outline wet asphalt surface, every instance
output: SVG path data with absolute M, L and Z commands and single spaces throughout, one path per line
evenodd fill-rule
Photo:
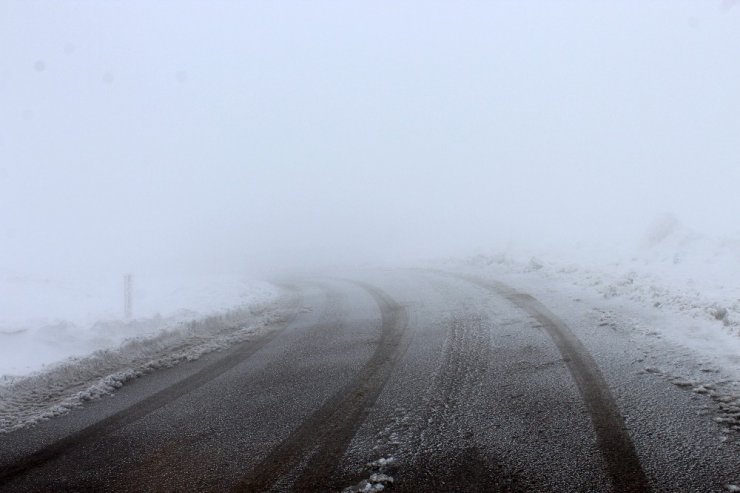
M 292 296 L 298 307 L 291 318 L 245 344 L 136 379 L 112 396 L 33 427 L 0 436 L 0 491 L 338 491 L 376 485 L 390 491 L 728 491 L 724 486 L 740 479 L 740 448 L 735 441 L 719 442 L 719 426 L 707 415 L 705 397 L 688 392 L 642 370 L 639 345 L 623 331 L 604 332 L 560 317 L 573 307 L 546 306 L 533 297 L 492 281 L 425 271 L 372 272 L 347 279 L 295 280 Z

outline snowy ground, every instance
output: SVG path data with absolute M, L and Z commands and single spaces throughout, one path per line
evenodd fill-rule
M 279 290 L 271 285 L 227 277 L 189 279 L 140 279 L 133 295 L 137 317 L 125 321 L 117 314 L 122 289 L 116 290 L 104 283 L 90 281 L 73 283 L 15 276 L 3 278 L 0 335 L 0 434 L 64 413 L 86 401 L 110 394 L 127 381 L 162 367 L 170 367 L 182 361 L 198 359 L 201 355 L 228 347 L 251 337 L 283 315 L 276 302 Z
M 122 279 L 94 279 L 81 282 L 34 278 L 0 271 L 0 432 L 64 412 L 86 400 L 110 393 L 128 379 L 244 340 L 281 315 L 272 303 L 279 294 L 275 287 L 231 277 L 187 279 L 135 278 L 133 321 L 122 321 Z M 643 371 L 658 374 L 686 390 L 710 395 L 722 411 L 728 430 L 740 431 L 740 239 L 713 238 L 685 229 L 668 215 L 655 223 L 642 240 L 629 245 L 577 245 L 565 251 L 545 245 L 540 249 L 513 247 L 472 257 L 442 261 L 440 268 L 466 271 L 498 279 L 537 297 L 554 309 L 565 306 L 581 307 L 585 318 L 596 330 L 627 327 L 649 354 Z
M 675 219 L 667 217 L 656 223 L 643 240 L 632 248 L 612 245 L 591 246 L 580 244 L 569 250 L 512 248 L 467 258 L 442 261 L 441 268 L 464 271 L 497 279 L 535 296 L 556 311 L 566 306 L 580 306 L 584 320 L 590 320 L 595 330 L 628 329 L 632 338 L 645 350 L 645 372 L 660 374 L 677 386 L 712 397 L 721 412 L 719 419 L 729 433 L 740 430 L 740 239 L 712 238 L 683 229 Z
M 165 329 L 173 329 L 189 321 L 220 313 L 237 307 L 268 302 L 276 296 L 277 290 L 269 284 L 249 281 L 233 276 L 183 278 L 134 276 L 133 300 L 134 307 L 132 320 L 123 320 L 123 277 L 75 280 L 35 277 L 0 271 L 0 377 L 27 375 L 66 358 L 87 355 L 97 350 L 115 347 L 130 338 L 152 336 Z
M 650 318 L 660 315 L 668 317 L 679 315 L 685 317 L 683 323 L 671 327 L 666 335 L 677 341 L 687 338 L 692 346 L 702 346 L 698 333 L 714 342 L 729 344 L 737 356 L 740 342 L 740 238 L 711 238 L 685 229 L 674 219 L 667 217 L 655 223 L 644 239 L 632 245 L 590 245 L 580 244 L 566 250 L 549 247 L 540 249 L 512 248 L 468 258 L 461 264 L 495 273 L 557 284 L 564 289 L 582 288 L 584 294 L 596 294 L 602 299 L 620 302 L 633 301 L 635 307 L 642 307 Z M 453 265 L 460 261 L 447 261 Z M 710 348 L 713 352 L 722 350 Z

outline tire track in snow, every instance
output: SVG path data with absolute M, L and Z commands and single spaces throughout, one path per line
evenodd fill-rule
M 154 412 L 180 397 L 209 382 L 247 359 L 269 343 L 287 328 L 298 315 L 302 298 L 296 293 L 295 302 L 290 304 L 295 307 L 292 316 L 277 328 L 227 350 L 226 355 L 197 372 L 170 386 L 142 400 L 95 423 L 69 435 L 43 448 L 12 463 L 4 465 L 0 471 L 0 486 L 5 484 L 62 455 L 68 450 L 99 439 Z M 297 293 L 299 289 L 290 285 L 283 287 Z
M 445 420 L 447 415 L 455 417 L 459 403 L 470 401 L 476 393 L 476 386 L 481 382 L 482 376 L 487 369 L 487 362 L 489 357 L 490 343 L 484 317 L 480 314 L 473 313 L 469 314 L 455 314 L 448 321 L 449 330 L 448 337 L 443 350 L 442 363 L 435 377 L 430 409 L 431 413 L 429 419 L 434 420 L 436 415 Z
M 476 427 L 471 420 L 471 413 L 475 413 L 483 404 L 478 398 L 492 357 L 488 321 L 486 314 L 467 310 L 452 314 L 445 322 L 448 327 L 447 338 L 440 356 L 440 365 L 434 376 L 421 416 L 420 428 L 409 444 L 412 455 L 408 467 L 393 486 L 400 491 L 439 491 L 454 488 L 460 491 L 531 491 L 523 477 L 508 465 L 485 453 L 476 439 Z M 440 443 L 445 444 L 442 449 L 438 448 Z
M 598 446 L 615 490 L 621 492 L 650 492 L 651 488 L 616 402 L 596 362 L 585 347 L 566 324 L 535 298 L 528 294 L 520 292 L 498 281 L 487 281 L 473 276 L 453 274 L 441 271 L 432 271 L 442 275 L 456 277 L 500 295 L 535 319 L 544 328 L 559 350 L 576 384 L 589 412 L 596 433 Z
M 292 434 L 272 451 L 233 491 L 268 491 L 299 469 L 291 490 L 314 491 L 326 491 L 331 489 L 328 484 L 337 465 L 357 430 L 361 426 L 407 346 L 408 339 L 404 337 L 409 323 L 406 310 L 381 290 L 366 283 L 353 282 L 371 295 L 381 311 L 381 332 L 375 351 L 356 376 L 343 390 L 337 393 L 302 423 Z

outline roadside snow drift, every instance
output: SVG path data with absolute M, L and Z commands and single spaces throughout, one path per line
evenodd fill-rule
M 157 315 L 127 321 L 115 320 L 97 321 L 89 325 L 80 325 L 67 321 L 60 321 L 53 324 L 1 332 L 0 360 L 2 364 L 0 378 L 0 433 L 7 432 L 65 413 L 87 401 L 108 395 L 128 381 L 160 368 L 170 367 L 184 361 L 197 359 L 204 354 L 223 349 L 252 337 L 268 326 L 281 320 L 286 315 L 277 298 L 279 290 L 267 284 L 237 283 L 239 289 L 218 300 L 219 291 L 227 293 L 229 284 L 212 283 L 206 300 L 193 295 L 193 291 L 181 286 L 173 294 L 180 293 L 183 297 L 181 303 L 170 303 L 170 308 L 189 302 L 204 314 L 194 310 L 176 309 L 166 316 Z M 217 310 L 219 304 L 233 303 L 232 308 Z
M 595 291 L 605 298 L 624 298 L 663 312 L 684 314 L 698 321 L 710 322 L 715 331 L 740 336 L 740 238 L 706 236 L 682 227 L 679 220 L 669 214 L 657 219 L 641 240 L 632 244 L 577 244 L 570 248 L 544 246 L 540 249 L 512 247 L 471 257 L 464 262 L 468 266 L 482 267 L 510 273 L 531 273 L 543 277 L 563 280 Z
M 443 266 L 497 279 L 550 302 L 562 311 L 577 313 L 592 320 L 594 331 L 609 327 L 628 331 L 630 337 L 651 353 L 643 372 L 659 375 L 679 387 L 712 398 L 719 413 L 714 419 L 723 426 L 723 441 L 740 431 L 740 281 L 740 239 L 708 237 L 686 229 L 672 215 L 658 218 L 640 243 L 631 248 L 620 245 L 576 245 L 570 250 L 510 248 L 471 257 L 463 261 L 451 260 L 443 262 Z
M 267 302 L 275 297 L 277 291 L 269 284 L 250 281 L 234 276 L 218 276 L 186 278 L 134 276 L 133 291 L 133 319 L 123 320 L 123 288 L 122 277 L 107 277 L 80 279 L 45 278 L 0 271 L 0 377 L 25 375 L 66 358 L 84 356 L 100 349 L 112 348 L 133 337 L 155 335 L 162 330 L 176 327 L 183 323 L 226 311 L 241 306 Z

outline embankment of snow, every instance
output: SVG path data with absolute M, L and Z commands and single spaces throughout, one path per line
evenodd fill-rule
M 713 238 L 685 229 L 673 216 L 665 216 L 657 220 L 640 241 L 629 244 L 577 244 L 570 248 L 520 248 L 512 246 L 503 250 L 476 255 L 463 261 L 462 265 L 508 273 L 527 274 L 561 280 L 595 291 L 605 298 L 624 298 L 661 311 L 683 314 L 695 319 L 713 322 L 717 329 L 740 337 L 740 238 Z M 459 264 L 459 260 L 450 260 L 447 265 Z
M 714 419 L 723 426 L 720 440 L 725 441 L 740 431 L 740 240 L 729 238 L 712 238 L 687 230 L 671 218 L 664 218 L 655 224 L 641 242 L 632 248 L 621 245 L 590 246 L 581 244 L 565 250 L 552 249 L 510 248 L 465 259 L 447 259 L 441 267 L 499 280 L 550 303 L 555 312 L 578 312 L 583 319 L 590 319 L 595 331 L 605 327 L 621 327 L 651 355 L 643 371 L 661 376 L 678 387 L 710 397 L 718 410 Z
M 283 321 L 296 308 L 276 301 L 271 303 L 255 303 L 215 315 L 188 321 L 182 321 L 152 335 L 133 337 L 116 347 L 98 350 L 87 356 L 71 358 L 29 375 L 0 377 L 0 433 L 9 432 L 66 413 L 88 401 L 110 394 L 131 380 L 161 368 L 171 367 L 181 362 L 195 360 L 208 353 L 224 349 L 253 337 L 272 325 Z M 157 326 L 160 319 L 146 321 L 145 325 Z
M 277 296 L 277 289 L 269 284 L 246 280 L 236 276 L 198 277 L 184 278 L 135 276 L 133 287 L 133 320 L 123 320 L 123 277 L 77 278 L 73 279 L 43 278 L 0 271 L 0 377 L 27 375 L 70 357 L 85 356 L 95 351 L 114 347 L 133 337 L 148 337 L 186 322 L 203 318 L 242 306 L 269 302 Z

